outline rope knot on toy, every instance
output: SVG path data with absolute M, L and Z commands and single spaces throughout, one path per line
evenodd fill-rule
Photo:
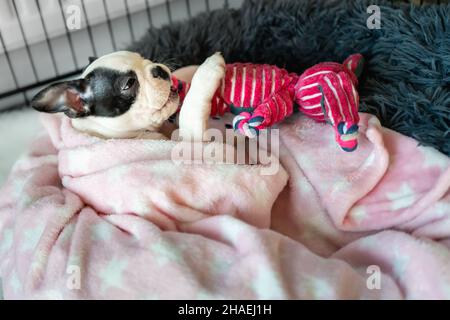
M 357 149 L 358 144 L 359 126 L 351 122 L 340 122 L 337 127 L 336 134 L 336 140 L 339 145 L 344 151 L 351 152 Z
M 242 112 L 233 119 L 233 127 L 235 131 L 240 133 L 249 138 L 254 138 L 258 136 L 260 131 L 260 127 L 265 119 L 261 116 L 254 116 L 249 112 Z

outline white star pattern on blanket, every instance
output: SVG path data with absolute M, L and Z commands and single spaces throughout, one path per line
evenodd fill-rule
M 416 199 L 416 195 L 413 190 L 408 183 L 403 183 L 400 188 L 396 191 L 394 192 L 390 192 L 386 193 L 386 197 L 391 201 L 391 209 L 394 211 L 408 207 L 414 203 Z
M 401 279 L 405 276 L 405 272 L 406 272 L 411 261 L 411 257 L 410 257 L 399 249 L 400 248 L 395 248 L 394 251 L 394 259 L 393 263 L 394 267 L 394 274 L 397 278 Z
M 330 284 L 323 279 L 316 277 L 306 277 L 306 278 L 300 282 L 300 286 L 302 287 L 309 299 L 333 299 L 334 295 L 334 291 Z
M 280 278 L 280 275 L 275 272 L 268 267 L 261 264 L 258 268 L 257 276 L 252 280 L 252 288 L 255 292 L 258 298 L 263 300 L 280 299 L 284 299 L 286 298 L 283 291 L 281 287 L 283 282 Z
M 33 227 L 26 229 L 25 233 L 24 234 L 24 238 L 22 244 L 22 249 L 23 251 L 34 250 L 38 244 L 41 237 L 43 233 L 45 226 L 43 222 Z
M 100 272 L 99 276 L 102 281 L 102 292 L 104 292 L 110 288 L 122 288 L 124 284 L 123 283 L 123 276 L 124 270 L 128 267 L 128 263 L 125 257 L 118 258 L 114 257 L 113 259 L 109 261 L 104 269 Z
M 159 266 L 163 266 L 170 262 L 174 262 L 179 264 L 183 264 L 183 259 L 181 250 L 168 242 L 161 239 L 160 241 L 152 245 L 151 249 L 156 255 L 157 262 Z
M 10 278 L 9 279 L 9 285 L 12 289 L 15 294 L 17 294 L 22 287 L 22 284 L 17 275 L 16 271 L 13 271 L 13 272 Z
M 448 157 L 440 153 L 434 149 L 429 147 L 419 147 L 419 149 L 422 153 L 425 158 L 424 163 L 424 168 L 428 168 L 437 167 L 440 169 L 445 169 L 449 167 L 450 166 L 450 162 Z
M 365 207 L 360 205 L 358 205 L 351 209 L 350 213 L 349 211 L 349 216 L 358 224 L 367 217 L 367 211 Z
M 11 229 L 5 229 L 3 236 L 0 241 L 0 254 L 3 254 L 12 247 L 13 243 L 13 230 Z
M 101 241 L 107 241 L 111 238 L 114 227 L 108 223 L 99 223 L 94 225 L 92 232 L 92 237 L 94 240 Z

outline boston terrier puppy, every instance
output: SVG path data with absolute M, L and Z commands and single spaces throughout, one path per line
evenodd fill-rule
M 38 93 L 33 99 L 31 105 L 37 111 L 49 113 L 62 113 L 71 118 L 72 124 L 75 129 L 92 135 L 104 138 L 136 138 L 142 136 L 143 132 L 158 132 L 166 121 L 179 110 L 179 95 L 173 83 L 171 71 L 167 66 L 150 61 L 133 52 L 119 51 L 104 56 L 93 61 L 83 73 L 80 79 L 61 82 L 50 85 Z M 193 77 L 191 87 L 183 105 L 189 105 L 186 112 L 180 114 L 180 134 L 188 135 L 193 138 L 201 139 L 209 116 L 211 96 L 217 89 L 225 72 L 225 63 L 222 56 L 217 53 L 208 59 L 196 71 Z

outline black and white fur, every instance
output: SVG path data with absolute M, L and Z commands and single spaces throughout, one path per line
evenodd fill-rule
M 72 125 L 78 130 L 93 135 L 105 138 L 134 138 L 142 136 L 143 132 L 158 132 L 165 121 L 178 110 L 179 98 L 177 91 L 172 88 L 171 71 L 166 65 L 154 63 L 142 57 L 138 54 L 126 51 L 119 51 L 99 58 L 92 62 L 85 70 L 80 79 L 56 83 L 44 89 L 35 96 L 32 101 L 33 108 L 41 112 L 52 113 L 63 113 L 72 119 Z M 198 140 L 202 140 L 210 110 L 210 102 L 224 75 L 225 65 L 223 58 L 220 54 L 215 54 L 208 59 L 198 68 L 193 77 L 190 90 L 185 99 L 180 118 L 180 135 Z

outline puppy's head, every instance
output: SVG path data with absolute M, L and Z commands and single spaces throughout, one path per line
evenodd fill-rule
M 123 51 L 110 54 L 97 59 L 88 66 L 80 79 L 56 83 L 40 91 L 32 100 L 32 107 L 40 112 L 55 113 L 61 112 L 72 118 L 72 123 L 76 129 L 95 135 L 111 138 L 124 138 L 133 137 L 143 130 L 155 131 L 177 110 L 179 98 L 177 92 L 172 86 L 170 69 L 165 66 L 148 61 L 135 53 Z

